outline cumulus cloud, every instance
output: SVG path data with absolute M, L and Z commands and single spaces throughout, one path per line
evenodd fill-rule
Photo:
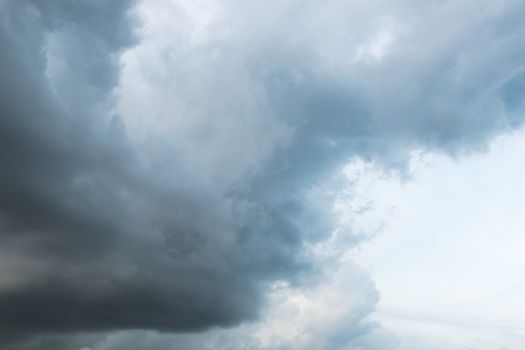
M 311 308 L 331 309 L 323 297 L 308 297 L 302 288 L 315 288 L 321 296 L 332 293 L 324 288 L 356 290 L 367 300 L 355 315 L 353 306 L 333 320 L 349 325 L 343 338 L 335 324 L 317 335 L 319 327 L 306 324 L 301 330 L 313 338 L 310 348 L 369 348 L 373 345 L 350 345 L 374 328 L 360 325 L 377 300 L 372 286 L 353 269 L 336 283 L 312 248 L 339 232 L 321 185 L 351 157 L 373 159 L 383 166 L 402 169 L 412 148 L 441 150 L 452 153 L 483 147 L 492 136 L 522 124 L 523 53 L 524 5 L 517 1 L 420 2 L 416 1 L 286 1 L 277 3 L 227 0 L 223 1 L 53 1 L 0 1 L 1 91 L 0 150 L 0 324 L 11 347 L 58 348 L 45 342 L 70 334 L 133 329 L 179 332 L 231 326 L 264 317 L 258 324 L 264 329 L 281 316 L 281 304 L 273 302 L 273 285 L 280 280 Z M 344 245 L 353 246 L 362 238 L 350 229 Z M 335 260 L 344 266 L 351 264 L 342 249 Z M 278 311 L 263 313 L 265 298 Z M 28 333 L 36 337 L 33 343 L 19 343 Z

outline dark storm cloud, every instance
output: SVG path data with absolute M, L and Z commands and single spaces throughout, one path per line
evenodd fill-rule
M 69 335 L 57 335 L 35 336 L 29 336 L 26 334 L 22 336 L 3 336 L 5 335 L 0 336 L 0 342 L 4 349 L 15 350 L 60 350 L 83 349 L 87 346 L 101 341 L 104 338 L 100 336 L 95 336 L 77 335 L 73 336 Z
M 127 102 L 130 111 L 145 109 L 138 119 L 155 120 L 160 115 L 171 115 L 179 124 L 159 128 L 143 141 L 127 130 L 133 122 L 127 115 L 115 115 L 115 86 L 119 84 L 120 56 L 128 47 L 138 44 L 136 19 L 132 16 L 133 1 L 26 1 L 0 0 L 0 164 L 0 326 L 7 346 L 14 348 L 54 349 L 73 340 L 49 335 L 127 329 L 151 329 L 165 331 L 196 331 L 215 326 L 229 326 L 257 317 L 269 281 L 284 279 L 299 284 L 302 274 L 313 269 L 302 245 L 321 239 L 330 233 L 331 225 L 317 215 L 322 211 L 306 198 L 308 191 L 352 155 L 374 159 L 387 166 L 402 166 L 411 147 L 430 148 L 454 152 L 483 146 L 491 136 L 522 124 L 523 59 L 525 27 L 519 20 L 524 5 L 512 2 L 468 22 L 469 29 L 451 29 L 442 40 L 428 40 L 438 36 L 443 15 L 462 22 L 466 9 L 443 4 L 431 10 L 415 2 L 401 2 L 405 11 L 391 11 L 419 29 L 395 34 L 398 41 L 384 58 L 358 41 L 374 28 L 367 23 L 368 10 L 336 1 L 326 3 L 289 1 L 277 6 L 225 0 L 224 26 L 230 29 L 193 46 L 193 36 L 176 29 L 161 31 L 159 37 L 170 36 L 173 48 L 154 47 L 147 75 L 126 81 L 139 92 Z M 170 19 L 170 25 L 195 25 L 183 17 Z M 332 348 L 350 341 L 339 334 Z M 360 317 L 374 308 L 372 296 Z M 370 10 L 388 14 L 387 3 L 380 8 Z M 415 21 L 420 14 L 427 22 Z
M 128 12 L 132 1 L 92 2 L 60 1 L 7 1 L 2 3 L 1 60 L 1 86 L 2 106 L 0 124 L 1 153 L 0 198 L 2 278 L 0 289 L 0 329 L 7 334 L 13 335 L 139 328 L 166 330 L 196 330 L 215 325 L 230 325 L 255 317 L 261 298 L 257 279 L 283 275 L 296 265 L 298 235 L 282 215 L 262 208 L 251 208 L 248 223 L 244 217 L 237 220 L 234 212 L 226 212 L 220 206 L 229 207 L 232 200 L 190 188 L 194 193 L 177 193 L 178 189 L 167 186 L 134 156 L 119 118 L 108 114 L 112 88 L 118 79 L 118 53 L 133 41 L 133 20 Z M 266 238 L 247 243 L 241 237 L 263 229 L 268 231 Z M 236 200 L 238 209 L 243 212 L 243 200 Z

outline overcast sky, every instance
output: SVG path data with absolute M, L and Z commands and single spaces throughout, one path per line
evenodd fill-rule
M 517 0 L 371 0 L 295 0 L 273 1 L 229 0 L 0 0 L 0 348 L 8 350 L 192 350 L 204 349 L 353 350 L 519 350 L 525 340 L 524 300 L 525 286 L 525 203 L 525 131 L 521 129 L 525 116 L 525 2 Z

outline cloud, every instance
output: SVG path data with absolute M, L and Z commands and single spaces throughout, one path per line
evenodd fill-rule
M 384 167 L 402 169 L 414 147 L 455 153 L 484 147 L 491 137 L 521 125 L 523 105 L 519 96 L 523 83 L 523 4 L 516 1 L 399 2 L 287 1 L 276 4 L 227 0 L 222 2 L 114 1 L 3 1 L 1 5 L 0 64 L 1 113 L 0 238 L 0 328 L 12 337 L 138 329 L 181 332 L 231 326 L 259 318 L 274 281 L 285 281 L 295 291 L 329 280 L 321 262 L 312 258 L 311 246 L 330 239 L 337 226 L 318 188 L 352 156 L 375 160 Z M 349 323 L 358 325 L 376 302 L 365 280 L 356 280 L 354 289 L 364 291 L 366 309 Z M 340 335 L 327 333 L 318 337 L 322 348 Z M 362 238 L 351 231 L 345 244 L 354 245 Z M 444 28 L 442 18 L 448 18 L 451 24 Z

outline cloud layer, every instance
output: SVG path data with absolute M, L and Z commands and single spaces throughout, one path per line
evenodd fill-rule
M 232 326 L 259 317 L 271 287 L 278 280 L 293 288 L 312 288 L 330 275 L 312 247 L 332 238 L 338 227 L 321 187 L 351 157 L 371 159 L 388 168 L 402 169 L 413 148 L 440 150 L 453 153 L 482 148 L 492 136 L 522 125 L 523 100 L 524 5 L 517 1 L 420 2 L 416 1 L 287 1 L 276 3 L 248 1 L 100 1 L 25 1 L 4 0 L 0 2 L 0 99 L 0 164 L 0 325 L 7 345 L 46 349 L 56 345 L 37 344 L 40 339 L 70 334 L 133 329 L 181 332 Z M 358 325 L 377 302 L 374 291 L 352 271 L 348 278 L 365 297 L 364 310 L 349 325 Z M 343 348 L 353 340 L 327 331 L 321 343 L 310 348 Z M 358 232 L 349 232 L 344 244 L 350 247 L 360 241 Z M 30 334 L 36 337 L 32 344 L 16 342 Z

